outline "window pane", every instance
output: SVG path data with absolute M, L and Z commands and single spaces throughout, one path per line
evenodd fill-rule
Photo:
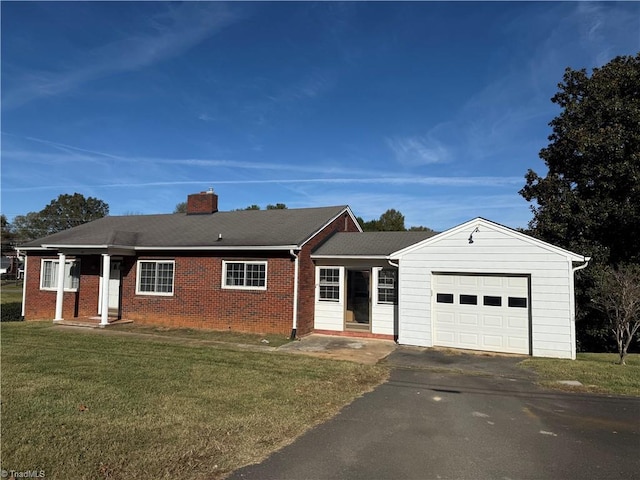
M 244 286 L 244 263 L 226 263 L 226 286 Z
M 264 264 L 246 264 L 246 286 L 263 287 L 265 286 L 265 281 L 266 277 Z
M 522 308 L 526 308 L 527 306 L 527 298 L 519 297 L 509 297 L 508 300 L 508 305 L 509 307 Z
M 380 271 L 378 277 L 378 303 L 384 303 L 391 304 L 396 303 L 397 296 L 396 295 L 396 275 L 398 273 L 394 270 L 386 269 Z
M 322 268 L 324 269 L 320 269 L 320 283 L 339 284 L 339 269 L 328 269 Z
M 340 297 L 340 270 L 335 268 L 321 268 L 319 274 L 320 285 L 319 290 L 319 299 L 322 300 L 339 301 Z
M 501 306 L 502 302 L 502 298 L 498 296 L 484 296 L 483 299 L 483 304 L 486 306 Z
M 42 288 L 56 288 L 57 284 L 57 268 L 58 264 L 52 260 L 46 260 L 43 262 L 42 281 Z
M 173 289 L 173 263 L 157 263 L 157 279 L 156 292 L 171 293 Z
M 65 289 L 77 289 L 79 285 L 80 273 L 80 265 L 79 261 L 74 261 L 72 262 L 67 262 L 65 265 Z
M 339 286 L 332 286 L 320 285 L 320 299 L 325 300 L 339 300 Z
M 155 292 L 156 275 L 155 262 L 142 262 L 140 265 L 140 286 L 139 290 L 142 292 Z
M 476 305 L 477 303 L 477 296 L 475 295 L 469 295 L 461 294 L 460 297 L 460 304 L 463 305 Z
M 453 294 L 442 293 L 438 293 L 436 297 L 437 304 L 438 303 L 447 303 L 451 304 L 454 302 L 454 298 Z

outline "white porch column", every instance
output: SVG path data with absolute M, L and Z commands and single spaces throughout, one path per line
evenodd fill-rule
M 103 262 L 102 269 L 103 273 L 102 280 L 102 293 L 101 318 L 100 325 L 108 325 L 109 294 L 110 266 L 110 254 L 102 254 L 102 258 Z
M 59 253 L 58 264 L 57 281 L 56 300 L 56 304 L 54 321 L 63 320 L 63 303 L 64 293 L 65 271 L 66 255 L 63 253 Z

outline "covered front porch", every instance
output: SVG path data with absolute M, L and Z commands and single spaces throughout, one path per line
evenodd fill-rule
M 30 293 L 30 305 L 41 304 L 40 313 L 29 313 L 32 317 L 44 314 L 48 316 L 53 314 L 53 322 L 62 325 L 89 326 L 99 326 L 103 327 L 128 321 L 122 317 L 122 271 L 125 257 L 133 255 L 133 251 L 105 247 L 87 248 L 58 248 L 53 253 L 55 257 L 37 252 L 35 256 L 28 251 L 25 257 L 25 284 L 39 285 L 34 297 Z M 23 294 L 23 317 L 25 314 L 26 299 Z M 36 263 L 28 268 L 29 261 Z M 48 303 L 51 310 L 45 311 Z M 31 274 L 36 278 L 27 278 Z

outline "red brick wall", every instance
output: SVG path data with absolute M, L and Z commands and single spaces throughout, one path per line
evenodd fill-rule
M 63 318 L 70 318 L 97 315 L 99 279 L 100 268 L 99 264 L 100 256 L 82 256 L 76 257 L 68 256 L 66 260 L 80 259 L 81 275 L 78 292 L 64 292 L 63 303 Z M 53 319 L 55 315 L 56 291 L 40 290 L 41 259 L 51 259 L 57 261 L 58 257 L 49 255 L 44 256 L 35 254 L 29 254 L 27 262 L 26 283 L 25 287 L 26 291 L 25 320 L 48 319 Z
M 133 320 L 138 323 L 147 324 L 260 333 L 290 333 L 292 322 L 293 284 L 293 262 L 287 252 L 273 252 L 269 257 L 248 252 L 233 254 L 189 255 L 168 253 L 162 256 L 141 256 L 137 259 L 174 259 L 174 273 L 174 296 L 136 295 L 137 258 L 124 258 L 122 276 L 122 318 Z M 267 290 L 222 289 L 222 260 L 259 261 L 267 260 Z
M 299 285 L 298 308 L 298 326 L 297 335 L 301 336 L 312 332 L 314 324 L 315 296 L 315 266 L 310 257 L 313 250 L 332 235 L 337 232 L 355 232 L 359 231 L 357 226 L 349 214 L 346 213 L 337 218 L 306 244 L 303 247 L 299 255 Z

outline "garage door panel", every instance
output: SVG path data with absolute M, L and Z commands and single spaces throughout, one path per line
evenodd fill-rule
M 483 346 L 487 347 L 488 351 L 490 349 L 499 348 L 503 347 L 503 338 L 502 336 L 494 335 L 483 335 Z
M 504 318 L 502 316 L 492 315 L 483 315 L 482 318 L 483 318 L 482 325 L 483 327 L 494 328 L 499 328 L 503 327 L 503 323 Z
M 439 330 L 436 334 L 434 338 L 434 342 L 441 346 L 451 346 L 455 345 L 455 336 L 453 331 L 447 331 Z
M 527 292 L 528 288 L 527 289 L 528 283 L 528 278 L 524 277 L 507 277 L 507 286 L 511 289 L 518 289 L 525 293 Z
M 454 325 L 455 323 L 455 316 L 454 312 L 437 312 L 435 316 L 435 319 L 439 325 Z
M 480 277 L 470 276 L 460 276 L 458 277 L 454 276 L 454 284 L 456 283 L 455 280 L 456 278 L 457 280 L 458 285 L 463 286 L 468 286 L 477 287 L 479 282 L 478 281 Z
M 433 275 L 433 286 L 435 295 L 434 310 L 434 345 L 512 353 L 529 354 L 529 316 L 528 277 L 515 276 L 473 275 Z
M 466 314 L 462 313 L 459 317 L 459 323 L 460 325 L 469 326 L 473 326 L 477 327 L 479 323 L 479 319 L 477 314 Z
M 508 337 L 508 345 L 511 349 L 516 350 L 525 350 L 525 348 L 528 352 L 528 340 L 526 340 L 521 337 Z
M 499 288 L 503 286 L 503 277 L 499 277 L 495 276 L 497 277 L 480 277 L 482 280 L 482 286 L 485 287 L 499 287 Z
M 458 336 L 458 340 L 460 345 L 464 345 L 470 348 L 476 348 L 479 344 L 479 335 L 467 332 L 461 332 Z

